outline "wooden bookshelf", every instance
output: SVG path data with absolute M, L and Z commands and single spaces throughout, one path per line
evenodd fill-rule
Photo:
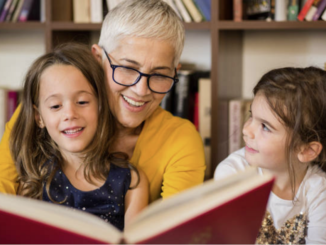
M 232 14 L 232 0 L 212 0 L 211 21 L 199 23 L 185 23 L 185 30 L 209 30 L 211 38 L 211 62 L 212 98 L 211 145 L 212 175 L 216 165 L 224 158 L 225 153 L 217 151 L 219 144 L 219 122 L 224 118 L 219 118 L 218 111 L 219 100 L 242 96 L 242 61 L 244 32 L 249 31 L 277 31 L 282 30 L 287 31 L 326 30 L 326 21 L 304 22 L 280 22 L 250 21 L 234 22 Z M 76 40 L 91 44 L 90 39 L 92 32 L 100 32 L 101 24 L 75 24 L 71 19 L 56 21 L 56 16 L 52 16 L 52 10 L 59 1 L 53 0 L 46 0 L 46 21 L 43 23 L 36 22 L 18 23 L 0 23 L 0 30 L 43 30 L 45 34 L 45 42 L 46 51 L 52 50 L 57 44 L 67 41 Z

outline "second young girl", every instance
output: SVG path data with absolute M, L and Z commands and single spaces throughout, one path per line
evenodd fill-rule
M 114 136 L 114 120 L 110 111 L 107 98 L 104 72 L 101 66 L 96 62 L 87 46 L 69 43 L 56 48 L 53 52 L 45 55 L 36 60 L 27 73 L 24 86 L 21 108 L 10 138 L 12 155 L 15 161 L 19 175 L 19 189 L 18 194 L 76 208 L 94 214 L 111 223 L 121 230 L 135 215 L 147 205 L 148 199 L 148 184 L 145 175 L 140 173 L 129 165 L 123 153 L 110 153 L 110 146 Z
M 308 68 L 285 68 L 272 70 L 263 76 L 254 89 L 254 99 L 251 106 L 251 115 L 243 128 L 243 137 L 246 144 L 245 148 L 235 152 L 219 164 L 215 172 L 215 179 L 221 179 L 233 173 L 244 170 L 249 165 L 256 166 L 262 175 L 267 171 L 277 177 L 269 200 L 266 214 L 256 242 L 263 244 L 288 244 L 319 243 L 326 244 L 326 176 L 325 172 L 326 152 L 326 72 L 318 68 L 310 67 Z

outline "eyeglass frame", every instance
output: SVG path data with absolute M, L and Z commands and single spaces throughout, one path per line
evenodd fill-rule
M 150 90 L 155 93 L 162 94 L 166 94 L 170 92 L 175 84 L 179 82 L 179 79 L 177 75 L 177 70 L 175 67 L 175 76 L 173 77 L 168 76 L 159 74 L 148 74 L 140 72 L 140 71 L 130 67 L 123 66 L 117 65 L 113 65 L 111 60 L 105 49 L 102 47 L 103 50 L 108 60 L 109 60 L 110 66 L 112 69 L 112 78 L 114 82 L 118 84 L 123 86 L 130 87 L 135 85 L 140 81 L 143 76 L 146 77 L 147 77 L 147 85 Z M 115 80 L 114 75 L 115 69 L 120 67 L 128 69 L 133 70 L 139 73 L 139 75 L 135 82 L 129 85 L 123 84 L 120 83 Z M 164 92 L 158 92 L 151 89 L 149 85 L 149 81 L 151 76 L 157 76 L 169 78 L 173 80 L 173 83 L 171 87 L 168 91 Z

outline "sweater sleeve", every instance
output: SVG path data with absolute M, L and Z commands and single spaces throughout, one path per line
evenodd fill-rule
M 18 107 L 10 120 L 6 125 L 5 131 L 2 138 L 0 145 L 0 192 L 10 194 L 16 194 L 17 189 L 18 185 L 16 182 L 18 176 L 16 168 L 10 152 L 9 144 L 9 140 L 10 134 L 14 124 L 17 119 L 20 109 L 20 107 Z
M 175 134 L 169 136 L 168 144 L 171 148 L 171 157 L 163 175 L 162 191 L 161 195 L 163 199 L 186 189 L 202 183 L 204 179 L 204 175 L 206 167 L 205 163 L 205 159 L 202 141 L 198 133 L 191 123 L 184 125 L 177 130 L 175 130 Z

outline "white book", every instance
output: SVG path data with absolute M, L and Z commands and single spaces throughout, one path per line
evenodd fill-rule
M 41 11 L 40 14 L 40 22 L 43 22 L 43 24 L 46 20 L 46 0 L 39 0 L 41 1 L 40 4 L 41 4 L 40 11 Z
M 175 0 L 175 4 L 176 4 L 178 10 L 179 10 L 182 17 L 184 21 L 185 22 L 189 23 L 189 22 L 193 21 L 192 20 L 183 3 L 182 0 Z
M 287 11 L 288 1 L 286 0 L 275 0 L 275 21 L 286 21 L 287 19 Z
M 313 3 L 309 9 L 305 17 L 305 20 L 308 21 L 312 21 L 313 17 L 317 11 L 317 5 L 316 7 Z
M 90 18 L 92 23 L 101 23 L 103 20 L 103 9 L 102 0 L 90 0 Z

